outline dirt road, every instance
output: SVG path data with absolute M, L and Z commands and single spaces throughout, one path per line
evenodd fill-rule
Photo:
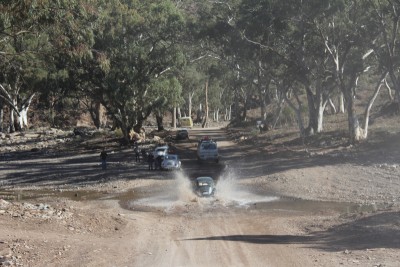
M 9 266 L 400 266 L 399 167 L 377 167 L 376 161 L 362 166 L 348 160 L 340 161 L 335 157 L 329 160 L 326 156 L 312 156 L 292 150 L 286 153 L 272 153 L 267 146 L 233 143 L 221 129 L 191 130 L 191 141 L 176 144 L 184 167 L 183 172 L 149 172 L 144 163 L 136 163 L 131 149 L 116 149 L 111 153 L 108 170 L 103 173 L 98 165 L 98 151 L 82 151 L 78 153 L 42 154 L 10 156 L 1 162 L 2 195 L 5 200 L 0 200 L 0 265 Z M 222 158 L 220 164 L 197 164 L 194 153 L 196 140 L 206 134 L 217 140 Z M 191 192 L 190 179 L 204 173 L 218 178 L 216 198 L 198 198 Z

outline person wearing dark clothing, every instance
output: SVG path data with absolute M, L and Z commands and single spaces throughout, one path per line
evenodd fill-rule
M 148 157 L 149 170 L 153 170 L 154 168 L 154 162 L 155 160 L 153 154 L 149 154 Z
M 103 171 L 104 170 L 106 170 L 107 166 L 107 156 L 108 156 L 105 150 L 103 149 L 101 153 L 100 154 L 101 163 Z
M 140 153 L 138 148 L 135 148 L 135 160 L 136 162 L 140 162 Z
M 142 157 L 144 160 L 148 158 L 147 155 L 146 150 L 144 149 L 141 150 Z
M 159 154 L 156 158 L 155 163 L 155 169 L 157 169 L 161 170 L 161 166 L 163 159 L 164 158 L 160 155 Z

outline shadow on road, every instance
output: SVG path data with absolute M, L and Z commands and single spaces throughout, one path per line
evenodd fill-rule
M 262 244 L 301 244 L 310 247 L 333 252 L 349 250 L 359 250 L 383 248 L 392 249 L 399 249 L 400 247 L 400 216 L 400 212 L 385 212 L 373 215 L 362 218 L 346 223 L 335 226 L 325 231 L 314 232 L 307 235 L 271 235 L 267 234 L 253 235 L 235 235 L 217 236 L 194 238 L 185 239 L 182 241 L 225 241 L 240 242 Z

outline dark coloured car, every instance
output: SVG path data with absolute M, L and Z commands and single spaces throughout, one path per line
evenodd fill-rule
M 203 176 L 201 177 L 197 177 L 194 182 L 194 190 L 197 195 L 201 197 L 207 197 L 214 196 L 216 190 L 215 185 L 213 178 L 207 176 Z
M 185 140 L 189 139 L 189 134 L 187 129 L 179 129 L 177 132 L 176 136 L 176 140 Z

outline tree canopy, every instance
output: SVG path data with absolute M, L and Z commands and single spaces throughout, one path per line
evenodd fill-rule
M 5 1 L 0 2 L 0 130 L 15 131 L 27 126 L 28 109 L 33 99 L 48 110 L 47 122 L 57 125 L 56 113 L 66 109 L 70 98 L 75 105 L 85 102 L 97 128 L 102 126 L 92 108 L 102 104 L 115 126 L 119 127 L 127 139 L 131 127 L 138 132 L 150 115 L 156 116 L 159 130 L 163 128 L 163 116 L 177 108 L 184 114 L 192 116 L 205 104 L 214 115 L 213 119 L 218 121 L 219 113 L 233 109 L 232 116 L 224 116 L 236 121 L 247 120 L 246 111 L 256 102 L 261 111 L 260 120 L 268 121 L 267 105 L 275 105 L 277 117 L 283 105 L 287 105 L 296 115 L 300 134 L 304 136 L 323 131 L 323 118 L 328 104 L 337 111 L 346 111 L 348 115 L 349 137 L 353 142 L 366 137 L 368 124 L 360 125 L 359 119 L 366 114 L 356 114 L 354 98 L 361 89 L 358 84 L 367 74 L 374 78 L 377 85 L 384 83 L 394 89 L 393 103 L 398 108 L 400 100 L 398 27 L 400 15 L 399 1 L 351 0 L 296 1 L 258 0 L 194 1 L 154 0 L 150 1 L 128 0 L 95 1 L 91 0 L 55 1 L 37 0 Z M 8 124 L 5 128 L 3 111 L 7 108 L 9 116 Z M 343 107 L 336 109 L 333 99 L 340 99 Z M 371 105 L 365 105 L 367 112 Z

